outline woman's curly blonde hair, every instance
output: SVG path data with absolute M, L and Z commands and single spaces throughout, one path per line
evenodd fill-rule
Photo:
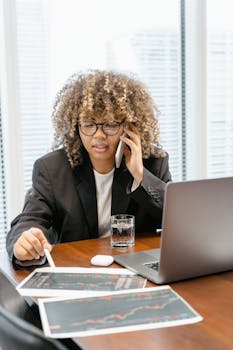
M 81 120 L 90 117 L 101 117 L 105 120 L 113 120 L 132 123 L 136 126 L 140 134 L 142 147 L 142 152 L 143 158 L 147 158 L 151 155 L 158 157 L 162 157 L 166 155 L 159 142 L 159 135 L 158 118 L 159 112 L 155 103 L 147 90 L 142 83 L 130 76 L 124 74 L 108 71 L 92 70 L 85 73 L 79 73 L 72 75 L 63 87 L 58 93 L 53 109 L 52 118 L 55 130 L 54 143 L 53 149 L 63 146 L 69 161 L 72 168 L 82 163 L 82 158 L 83 146 L 79 135 L 78 124 Z

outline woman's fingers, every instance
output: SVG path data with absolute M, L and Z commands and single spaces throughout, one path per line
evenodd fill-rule
M 48 242 L 42 230 L 33 227 L 28 230 L 23 232 L 22 234 L 16 242 L 14 246 L 14 254 L 17 259 L 22 260 L 26 260 L 39 259 L 40 257 L 44 255 L 44 247 L 48 248 L 50 250 L 52 249 L 51 245 Z

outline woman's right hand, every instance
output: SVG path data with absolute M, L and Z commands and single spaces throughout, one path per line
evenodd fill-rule
M 40 259 L 40 257 L 44 256 L 44 248 L 47 248 L 50 252 L 52 249 L 52 245 L 50 244 L 49 243 L 42 230 L 33 227 L 28 230 L 23 232 L 14 245 L 13 251 L 15 258 L 22 261 L 27 260 Z

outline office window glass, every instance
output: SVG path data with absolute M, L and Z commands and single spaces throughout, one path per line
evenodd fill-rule
M 160 112 L 161 143 L 170 156 L 171 169 L 174 178 L 181 178 L 182 157 L 181 142 L 179 97 L 180 85 L 179 74 L 180 68 L 179 1 L 169 0 L 148 0 L 142 1 L 125 0 L 113 1 L 101 0 L 97 1 L 89 0 L 52 0 L 48 2 L 40 0 L 31 1 L 25 0 L 17 0 L 17 37 L 20 86 L 21 129 L 23 153 L 25 188 L 29 187 L 31 183 L 31 172 L 33 161 L 42 154 L 48 151 L 52 140 L 52 133 L 49 122 L 55 95 L 67 78 L 75 72 L 93 68 L 118 70 L 128 73 L 132 73 L 146 84 L 158 105 Z
M 6 196 L 5 177 L 5 170 L 4 151 L 3 138 L 2 129 L 2 125 L 1 104 L 1 99 L 0 101 L 0 251 L 5 245 L 5 236 L 7 229 L 7 219 L 6 200 Z
M 233 4 L 232 0 L 208 0 L 207 3 L 207 90 L 207 104 L 208 108 L 207 131 L 208 153 L 207 160 L 208 177 L 232 176 L 233 172 L 233 23 L 232 18 L 233 8 Z
M 51 140 L 52 136 L 50 120 L 50 113 L 48 105 L 48 89 L 49 83 L 48 60 L 48 39 L 47 8 L 44 1 L 40 0 L 16 0 L 16 23 L 17 39 L 16 43 L 17 47 L 17 66 L 19 78 L 20 112 L 21 147 L 22 151 L 23 167 L 24 189 L 27 190 L 31 185 L 31 181 L 32 165 L 36 159 L 51 149 Z

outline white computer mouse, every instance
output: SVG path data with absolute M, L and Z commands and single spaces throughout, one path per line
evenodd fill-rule
M 115 259 L 111 256 L 107 255 L 97 255 L 93 257 L 92 256 L 91 263 L 92 265 L 103 266 L 108 266 L 112 264 L 114 260 Z

